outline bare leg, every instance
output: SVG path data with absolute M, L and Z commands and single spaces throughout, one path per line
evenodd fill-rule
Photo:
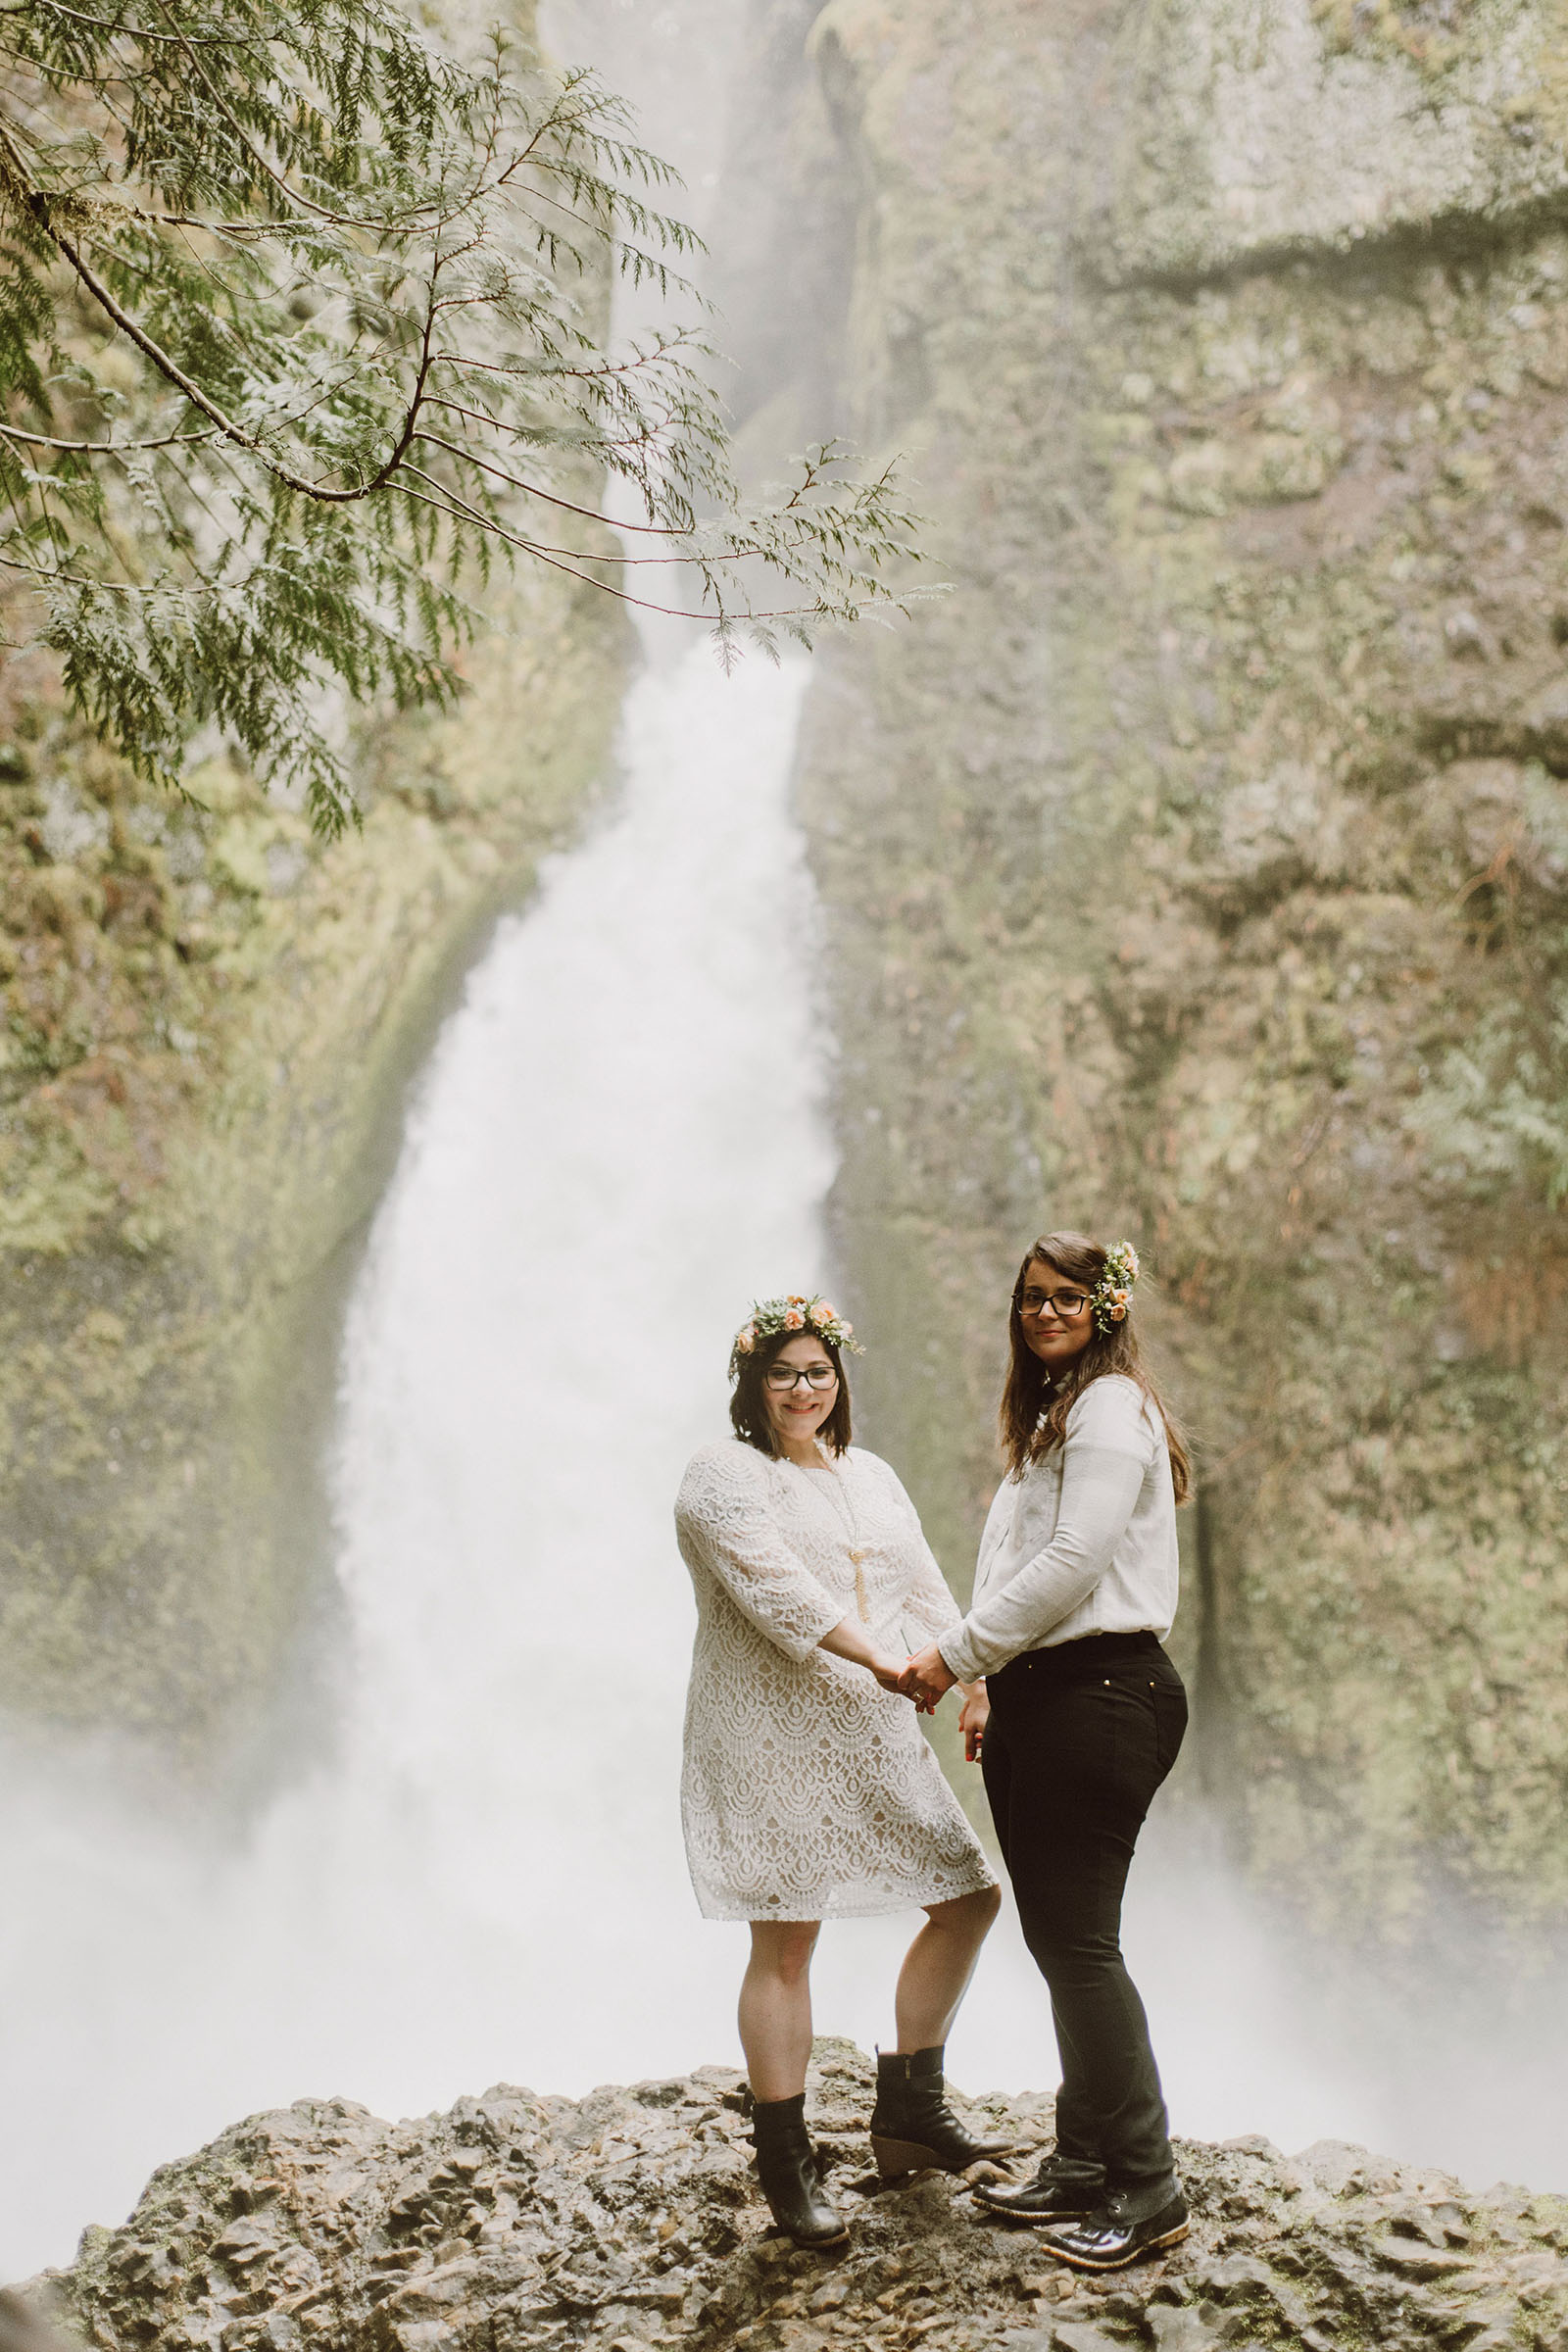
M 994 1886 L 927 1907 L 927 1920 L 908 1949 L 899 1978 L 896 1996 L 897 2050 L 909 2054 L 943 2045 L 971 1978 L 981 1946 L 1000 1909 L 1000 1889 Z
M 819 1922 L 752 1922 L 752 1952 L 740 1993 L 738 2023 L 753 2097 L 762 2103 L 797 2097 L 804 2089 L 812 2037 L 809 1968 L 819 1930 Z

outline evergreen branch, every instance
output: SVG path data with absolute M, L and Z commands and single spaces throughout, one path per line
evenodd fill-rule
M 349 504 L 370 497 L 390 479 L 411 441 L 429 363 L 425 355 L 416 385 L 416 395 L 393 449 L 368 479 L 351 489 L 333 490 L 310 481 L 274 461 L 260 441 L 237 425 L 172 358 L 118 301 L 70 239 L 50 222 L 48 199 L 35 193 L 31 200 L 35 220 L 102 310 L 136 345 L 164 378 L 207 416 L 222 437 L 258 460 L 284 487 L 324 504 Z M 0 122 L 0 143 L 8 143 L 7 127 Z
M 439 57 L 390 0 L 223 0 L 222 14 L 178 16 L 180 0 L 45 0 L 14 8 L 0 3 L 0 575 L 36 604 L 74 703 L 143 773 L 174 776 L 191 726 L 218 725 L 261 773 L 295 775 L 324 830 L 349 821 L 353 795 L 311 710 L 316 688 L 334 682 L 352 705 L 448 702 L 462 684 L 446 652 L 483 621 L 459 585 L 502 561 L 529 564 L 636 610 L 710 620 L 726 646 L 744 628 L 760 644 L 907 603 L 883 576 L 914 556 L 892 475 L 847 481 L 837 448 L 811 450 L 786 489 L 743 513 L 702 333 L 683 325 L 612 355 L 571 290 L 606 267 L 672 289 L 700 240 L 650 197 L 677 176 L 625 136 L 626 109 L 588 74 L 554 80 L 498 33 L 477 69 Z M 540 537 L 524 518 L 538 510 L 597 525 L 596 484 L 609 474 L 634 485 L 645 512 L 603 552 Z M 694 602 L 638 593 L 628 570 L 689 565 Z
M 551 549 L 547 544 L 510 530 L 495 517 L 482 518 L 482 528 L 511 547 L 546 563 L 623 604 L 664 616 L 716 623 L 721 628 L 810 617 L 826 619 L 830 610 L 820 598 L 810 606 L 757 610 L 749 604 L 727 612 L 719 601 L 716 611 L 706 607 L 691 609 L 675 608 L 641 599 L 561 560 L 578 551 Z M 434 506 L 454 520 L 480 527 L 482 516 L 447 484 L 441 484 L 417 466 L 406 465 L 404 470 L 426 484 L 428 496 L 399 485 L 401 495 Z M 708 572 L 709 567 L 701 553 L 689 552 L 655 561 L 689 564 Z M 611 562 L 614 558 L 577 555 L 577 562 Z M 768 551 L 760 547 L 736 553 L 768 556 Z M 710 571 L 709 576 L 717 597 L 719 586 Z M 890 595 L 887 601 L 903 609 L 902 602 Z
M 125 443 L 109 441 L 70 440 L 35 434 L 0 421 L 0 436 L 27 446 L 79 455 L 99 454 L 121 456 L 138 452 L 211 443 L 212 433 L 181 433 Z
M 12 16 L 24 19 L 45 14 L 65 22 L 113 32 L 118 36 L 151 44 L 178 41 L 182 44 L 189 36 L 165 33 L 97 17 L 62 4 L 62 0 L 22 0 L 22 5 L 0 8 L 0 17 Z M 228 48 L 248 46 L 241 35 L 196 35 L 202 46 Z

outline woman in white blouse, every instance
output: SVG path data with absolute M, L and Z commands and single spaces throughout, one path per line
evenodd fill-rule
M 1054 2151 L 1023 2187 L 982 2184 L 977 2193 L 995 2210 L 1047 2229 L 1047 2250 L 1083 2270 L 1114 2270 L 1184 2237 L 1189 2222 L 1171 2157 L 1166 2112 L 1142 2004 L 1118 1948 L 1122 1896 L 1136 1839 L 1152 1797 L 1172 1767 L 1188 1721 L 1182 1680 L 1160 1644 L 1176 1611 L 1178 1571 L 1175 1508 L 1189 1489 L 1188 1457 L 1140 1360 L 1130 1313 L 1138 1257 L 1125 1242 L 1109 1250 L 1078 1234 L 1054 1233 L 1036 1241 L 1019 1272 L 1010 1307 L 1011 1363 L 1000 1419 L 1009 1470 L 987 1518 L 970 1613 L 908 1662 L 903 1687 L 927 1705 L 955 1684 L 985 1676 L 990 1718 L 969 1698 L 965 1718 L 982 1741 L 986 1788 L 1026 1939 L 1050 1988 L 1061 2068 Z
M 738 1335 L 731 1359 L 733 1440 L 701 1447 L 687 1468 L 676 1504 L 677 1538 L 696 1590 L 698 1621 L 685 1730 L 682 1810 L 689 1865 L 704 1916 L 751 1922 L 752 1950 L 739 2000 L 760 2176 L 776 2222 L 804 2245 L 836 2243 L 846 2229 L 827 2196 L 804 2119 L 805 2077 L 812 2036 L 808 1969 L 821 1921 L 921 1907 L 927 1916 L 905 1960 L 895 1994 L 897 2050 L 881 2054 L 871 2141 L 884 2173 L 934 2164 L 955 2172 L 1002 2149 L 974 2138 L 945 2104 L 942 2047 L 1000 1902 L 995 1877 L 899 1686 L 910 1627 L 928 1639 L 956 1626 L 959 1615 L 898 1477 L 880 1458 L 851 1446 L 850 1397 L 841 1360 L 852 1330 L 818 1298 L 762 1301 Z

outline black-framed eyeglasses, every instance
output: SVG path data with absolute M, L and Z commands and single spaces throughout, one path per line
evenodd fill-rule
M 1050 1311 L 1064 1321 L 1077 1320 L 1089 1304 L 1088 1295 L 1079 1290 L 1064 1289 L 1051 1295 L 1037 1288 L 1028 1288 L 1014 1294 L 1014 1302 L 1021 1316 L 1036 1318 Z
M 825 1391 L 836 1384 L 838 1376 L 832 1366 L 824 1363 L 799 1368 L 778 1364 L 768 1366 L 763 1375 L 764 1386 L 776 1393 L 790 1393 L 803 1381 L 811 1390 L 817 1392 Z

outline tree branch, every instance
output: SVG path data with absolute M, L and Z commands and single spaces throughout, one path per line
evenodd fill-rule
M 192 432 L 131 442 L 68 440 L 35 434 L 0 421 L 0 436 L 29 446 L 72 454 L 97 454 L 117 456 L 143 451 L 210 443 L 215 436 L 210 432 Z

